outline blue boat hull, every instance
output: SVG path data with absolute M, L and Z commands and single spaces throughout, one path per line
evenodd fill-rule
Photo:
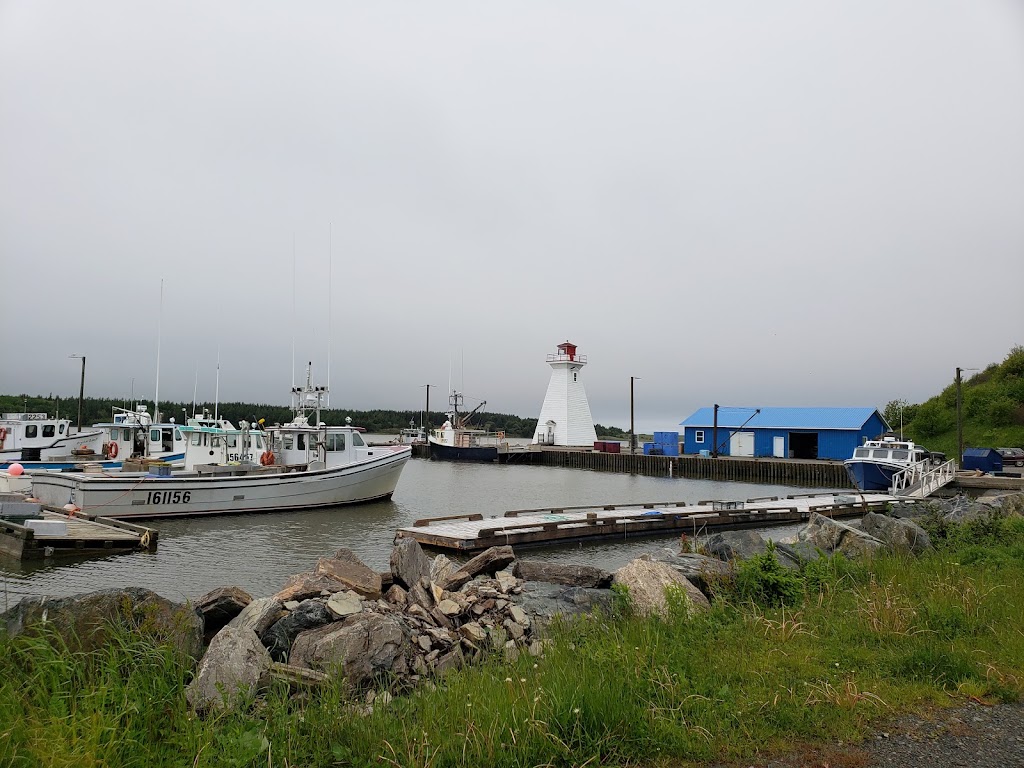
M 847 460 L 844 464 L 851 482 L 861 491 L 877 491 L 886 492 L 891 488 L 893 475 L 899 470 L 895 467 L 868 461 Z
M 491 462 L 498 460 L 498 451 L 496 447 L 466 447 L 446 446 L 431 441 L 429 445 L 431 459 L 454 461 Z

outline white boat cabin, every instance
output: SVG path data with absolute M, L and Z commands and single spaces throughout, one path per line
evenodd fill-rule
M 115 408 L 111 422 L 93 425 L 104 430 L 104 453 L 111 458 L 126 458 L 134 456 L 142 456 L 176 462 L 181 461 L 185 450 L 186 438 L 178 424 L 172 419 L 165 423 L 154 423 L 146 405 L 140 404 L 133 410 Z M 215 425 L 216 421 L 204 410 L 204 415 L 196 421 L 202 424 Z
M 193 470 L 196 466 L 212 464 L 254 464 L 266 450 L 267 444 L 266 435 L 260 430 L 251 430 L 247 422 L 242 422 L 239 429 L 226 420 L 220 420 L 215 424 L 207 423 L 212 420 L 202 420 L 193 418 L 179 428 L 185 439 L 184 454 L 184 469 Z
M 930 460 L 930 454 L 926 449 L 912 442 L 895 440 L 891 439 L 870 440 L 854 450 L 853 459 L 867 460 L 882 463 L 904 465 L 911 465 Z
M 0 419 L 0 451 L 9 452 L 58 448 L 68 453 L 73 449 L 91 450 L 98 453 L 102 446 L 102 432 L 98 430 L 80 433 L 73 433 L 70 420 L 49 416 L 45 413 L 27 413 L 4 413 Z

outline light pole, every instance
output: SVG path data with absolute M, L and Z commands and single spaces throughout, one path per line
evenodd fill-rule
M 634 408 L 634 381 L 642 377 L 630 376 L 630 454 L 635 453 L 636 436 L 635 433 Z
M 957 367 L 955 371 L 956 395 L 956 406 L 957 438 L 958 452 L 957 459 L 958 465 L 962 461 L 964 446 L 962 423 L 962 400 L 961 385 L 962 379 L 960 374 L 964 371 L 975 371 L 979 369 L 975 368 L 965 368 Z
M 424 384 L 426 391 L 426 401 L 424 414 L 425 432 L 427 435 L 431 430 L 429 419 L 429 391 L 431 387 L 436 387 L 437 385 Z
M 69 355 L 69 359 L 81 359 L 81 367 L 80 390 L 78 410 L 78 433 L 82 433 L 82 417 L 84 394 L 85 368 L 86 364 L 86 355 Z

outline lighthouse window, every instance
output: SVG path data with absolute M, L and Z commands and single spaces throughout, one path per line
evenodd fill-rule
M 573 381 L 576 382 L 577 380 L 577 374 L 575 371 L 573 374 Z
M 44 424 L 43 427 L 43 437 L 51 437 L 55 436 L 55 425 L 51 424 Z

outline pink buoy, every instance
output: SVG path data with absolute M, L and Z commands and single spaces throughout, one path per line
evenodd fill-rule
M 68 503 L 63 506 L 64 511 L 72 514 L 76 512 L 81 511 L 79 507 L 73 503 Z
M 8 471 L 9 475 L 15 477 L 21 476 L 24 472 L 24 467 L 19 463 L 15 462 L 9 466 Z

